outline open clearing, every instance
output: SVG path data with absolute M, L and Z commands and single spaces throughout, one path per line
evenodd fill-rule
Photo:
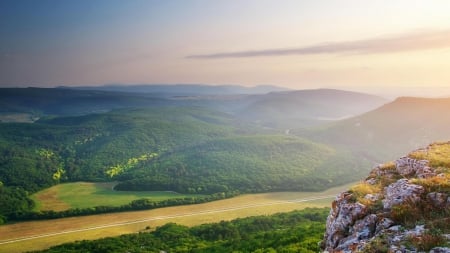
M 98 206 L 118 206 L 127 204 L 136 199 L 147 198 L 157 201 L 176 198 L 193 197 L 202 196 L 204 195 L 186 194 L 181 194 L 173 192 L 145 191 L 114 191 L 113 188 L 116 183 L 113 182 L 105 183 L 76 182 L 74 183 L 66 183 L 57 185 L 36 193 L 32 197 L 35 201 L 37 205 L 35 210 L 52 210 L 59 211 L 66 210 L 70 208 L 86 208 Z
M 43 249 L 62 243 L 78 240 L 88 240 L 142 231 L 148 226 L 154 228 L 169 222 L 173 222 L 189 226 L 257 215 L 265 215 L 312 207 L 329 207 L 334 195 L 349 188 L 349 184 L 320 192 L 290 192 L 255 194 L 249 194 L 223 200 L 201 204 L 162 208 L 153 210 L 117 213 L 67 218 L 53 220 L 25 222 L 8 225 L 0 226 L 0 252 L 20 252 Z
M 6 123 L 10 123 L 14 122 L 19 123 L 32 123 L 38 119 L 40 119 L 38 117 L 31 115 L 33 114 L 23 113 L 16 113 L 10 112 L 12 113 L 5 112 L 4 113 L 0 113 L 0 122 Z

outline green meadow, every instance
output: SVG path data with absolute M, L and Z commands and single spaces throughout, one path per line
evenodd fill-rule
M 36 202 L 35 210 L 51 210 L 60 211 L 72 208 L 88 208 L 98 206 L 118 206 L 127 204 L 134 200 L 144 198 L 150 199 L 156 201 L 178 198 L 204 196 L 197 194 L 180 194 L 175 192 L 165 191 L 116 191 L 113 189 L 116 184 L 115 182 L 102 183 L 80 182 L 75 182 L 73 183 L 66 183 L 57 185 L 38 192 L 32 195 L 33 200 Z

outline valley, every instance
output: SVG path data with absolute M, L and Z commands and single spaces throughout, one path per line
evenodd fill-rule
M 6 112 L 37 117 L 35 122 L 22 122 L 22 118 L 0 124 L 0 223 L 0 251 L 21 252 L 28 250 L 42 250 L 55 245 L 76 240 L 89 240 L 140 232 L 148 232 L 170 222 L 194 227 L 200 224 L 218 222 L 257 215 L 269 215 L 312 207 L 329 207 L 334 196 L 367 175 L 368 171 L 379 163 L 434 140 L 450 139 L 445 128 L 450 122 L 435 111 L 442 111 L 449 106 L 448 99 L 399 98 L 391 102 L 372 95 L 335 90 L 276 91 L 264 94 L 232 94 L 222 95 L 186 93 L 178 94 L 166 93 L 162 94 L 101 90 L 28 88 L 7 90 L 0 103 L 7 104 Z
M 66 218 L 43 221 L 32 221 L 0 226 L 0 252 L 20 252 L 43 249 L 66 242 L 115 236 L 123 234 L 145 231 L 148 225 L 151 229 L 169 222 L 190 226 L 258 215 L 265 215 L 302 209 L 309 207 L 328 207 L 336 194 L 346 189 L 353 183 L 320 192 L 286 192 L 255 194 L 242 195 L 234 198 L 195 205 L 162 208 L 148 211 L 124 212 L 90 216 Z

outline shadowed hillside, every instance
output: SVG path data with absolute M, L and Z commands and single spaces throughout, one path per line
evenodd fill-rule
M 435 99 L 427 98 L 416 98 L 404 97 L 396 100 L 377 109 L 359 116 L 344 120 L 320 129 L 306 133 L 305 131 L 296 131 L 297 134 L 309 136 L 313 140 L 333 145 L 333 146 L 349 148 L 375 162 L 393 159 L 408 151 L 425 145 L 433 141 L 450 139 L 450 117 L 447 116 L 450 109 L 450 98 Z
M 237 113 L 238 117 L 250 121 L 266 126 L 276 128 L 286 128 L 309 127 L 340 120 L 361 114 L 374 109 L 384 104 L 388 101 L 380 97 L 361 93 L 329 89 L 320 89 L 316 90 L 306 90 L 282 92 L 275 92 L 253 98 L 255 101 L 250 104 Z

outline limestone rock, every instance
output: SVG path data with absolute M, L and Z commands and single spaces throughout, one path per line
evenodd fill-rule
M 410 175 L 415 174 L 418 169 L 422 170 L 426 167 L 428 167 L 428 163 L 430 163 L 426 160 L 418 160 L 407 157 L 403 157 L 397 160 L 396 161 L 396 166 L 397 172 L 401 175 Z
M 438 213 L 444 210 L 443 215 L 450 207 L 450 194 L 447 190 L 431 192 L 419 184 L 422 180 L 417 181 L 417 184 L 413 183 L 415 178 L 426 180 L 430 177 L 446 178 L 449 174 L 437 173 L 437 169 L 429 166 L 430 162 L 426 160 L 419 160 L 408 157 L 403 157 L 395 161 L 395 164 L 380 165 L 373 169 L 369 177 L 363 182 L 375 188 L 381 184 L 377 191 L 365 195 L 361 201 L 367 204 L 368 206 L 358 202 L 356 196 L 358 192 L 350 191 L 339 194 L 333 202 L 327 222 L 325 235 L 320 247 L 327 252 L 367 252 L 366 248 L 371 252 L 377 252 L 379 245 L 389 252 L 405 253 L 410 252 L 422 252 L 415 248 L 411 241 L 420 238 L 431 230 L 425 225 L 416 225 L 411 229 L 411 224 L 397 220 L 393 212 L 393 207 L 405 203 L 428 208 L 416 210 L 426 212 L 431 209 Z M 443 246 L 435 247 L 428 252 L 439 253 L 450 253 L 450 248 Z M 440 234 L 442 238 L 450 244 L 450 234 Z M 380 200 L 384 203 L 382 207 L 376 203 Z M 439 222 L 446 222 L 449 220 L 440 218 Z M 403 211 L 408 212 L 410 207 L 405 207 Z M 405 217 L 408 218 L 408 213 L 404 213 Z
M 450 253 L 450 248 L 446 247 L 437 247 L 432 249 L 431 248 L 430 253 Z
M 375 233 L 377 234 L 381 232 L 381 231 L 389 228 L 395 224 L 396 223 L 392 220 L 388 218 L 382 218 L 376 225 L 376 229 Z
M 420 201 L 420 195 L 424 192 L 424 188 L 422 186 L 409 183 L 409 179 L 399 179 L 398 181 L 392 184 L 385 188 L 385 197 L 383 200 L 383 208 L 389 210 L 395 205 L 401 204 L 408 200 L 414 202 Z
M 328 217 L 326 226 L 327 230 L 325 237 L 325 241 L 326 243 L 325 248 L 329 249 L 333 249 L 340 243 L 342 239 L 346 238 L 349 232 L 350 228 L 355 222 L 357 220 L 365 216 L 367 212 L 366 206 L 360 203 L 350 203 L 349 199 L 352 195 L 344 191 L 344 193 L 340 194 L 333 203 L 333 207 L 330 211 L 330 215 Z

